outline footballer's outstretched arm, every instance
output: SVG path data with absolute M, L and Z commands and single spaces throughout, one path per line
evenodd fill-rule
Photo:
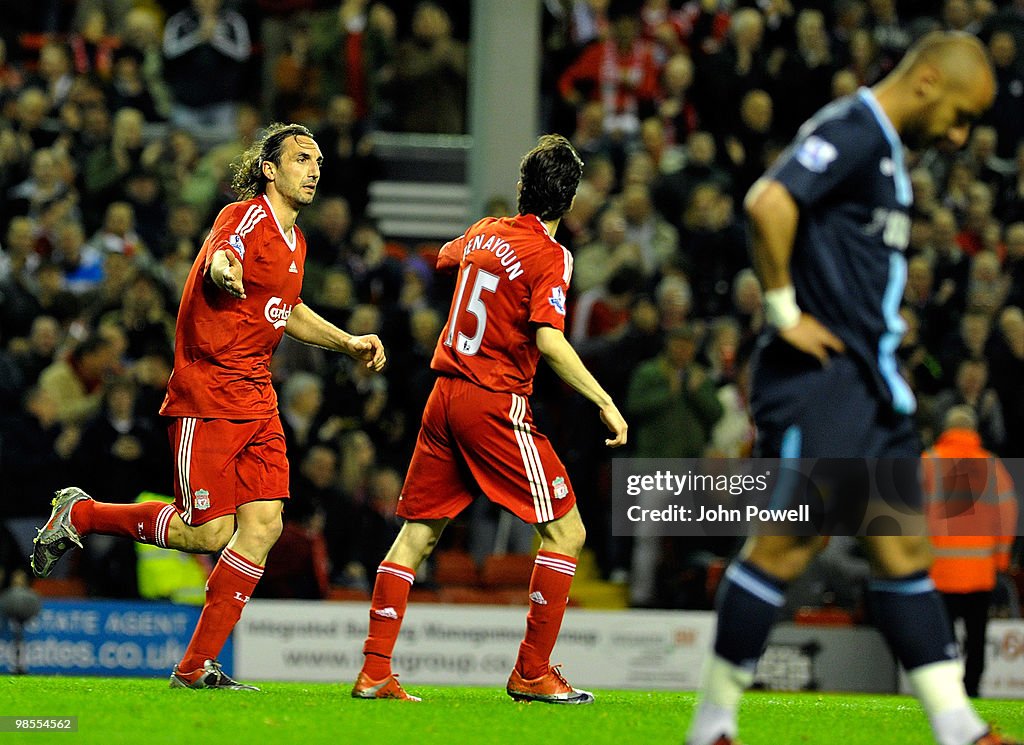
M 571 387 L 599 407 L 602 420 L 614 437 L 604 440 L 609 447 L 619 447 L 627 442 L 627 424 L 608 393 L 602 387 L 585 366 L 561 330 L 543 324 L 537 328 L 536 341 L 538 349 L 558 376 Z
M 239 258 L 232 250 L 218 249 L 213 254 L 210 260 L 208 271 L 210 279 L 218 287 L 238 299 L 246 299 L 243 282 L 243 265 Z
M 387 362 L 383 344 L 375 334 L 355 336 L 335 326 L 317 314 L 304 303 L 300 303 L 293 308 L 285 327 L 285 333 L 296 340 L 306 344 L 344 353 L 358 360 L 364 361 L 367 367 L 379 372 Z

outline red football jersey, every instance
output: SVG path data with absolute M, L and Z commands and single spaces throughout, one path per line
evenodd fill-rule
M 271 384 L 270 359 L 284 334 L 284 328 L 294 306 L 302 302 L 300 297 L 306 248 L 305 240 L 297 226 L 289 243 L 265 195 L 255 199 L 230 204 L 221 211 L 194 264 L 184 288 L 176 324 L 175 361 L 161 413 L 168 416 L 249 420 L 268 418 L 277 413 L 277 397 Z M 246 300 L 236 299 L 212 283 L 207 269 L 214 253 L 221 249 L 233 251 L 242 262 Z
M 545 324 L 564 332 L 567 293 L 572 270 L 572 255 L 550 235 L 542 222 L 534 215 L 520 215 L 510 218 L 485 218 L 475 224 L 463 235 L 441 247 L 437 263 L 438 270 L 459 267 L 456 289 L 446 325 L 436 347 L 430 367 L 444 375 L 461 377 L 489 390 L 527 395 L 531 393 L 539 355 L 535 339 L 535 326 Z

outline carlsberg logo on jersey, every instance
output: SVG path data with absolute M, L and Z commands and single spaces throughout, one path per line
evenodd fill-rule
M 292 311 L 293 306 L 283 302 L 282 298 L 278 297 L 271 297 L 268 301 L 265 307 L 265 318 L 277 329 L 285 327 Z

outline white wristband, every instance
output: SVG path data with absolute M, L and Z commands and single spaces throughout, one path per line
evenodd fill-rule
M 781 331 L 787 330 L 793 327 L 799 322 L 801 311 L 796 302 L 795 290 L 791 285 L 764 291 L 764 300 L 767 322 L 773 325 Z

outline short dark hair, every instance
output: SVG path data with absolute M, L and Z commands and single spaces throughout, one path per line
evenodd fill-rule
M 232 164 L 233 175 L 231 186 L 241 200 L 256 198 L 265 190 L 268 181 L 262 170 L 263 163 L 268 161 L 280 167 L 284 143 L 289 137 L 305 136 L 313 139 L 313 134 L 308 128 L 300 124 L 273 123 L 264 130 L 262 136 L 246 149 L 237 161 Z
M 569 209 L 583 174 L 583 162 L 569 141 L 561 135 L 548 134 L 540 137 L 536 146 L 523 157 L 520 166 L 520 179 L 521 185 L 518 201 L 519 214 L 534 214 L 544 222 L 561 218 Z

